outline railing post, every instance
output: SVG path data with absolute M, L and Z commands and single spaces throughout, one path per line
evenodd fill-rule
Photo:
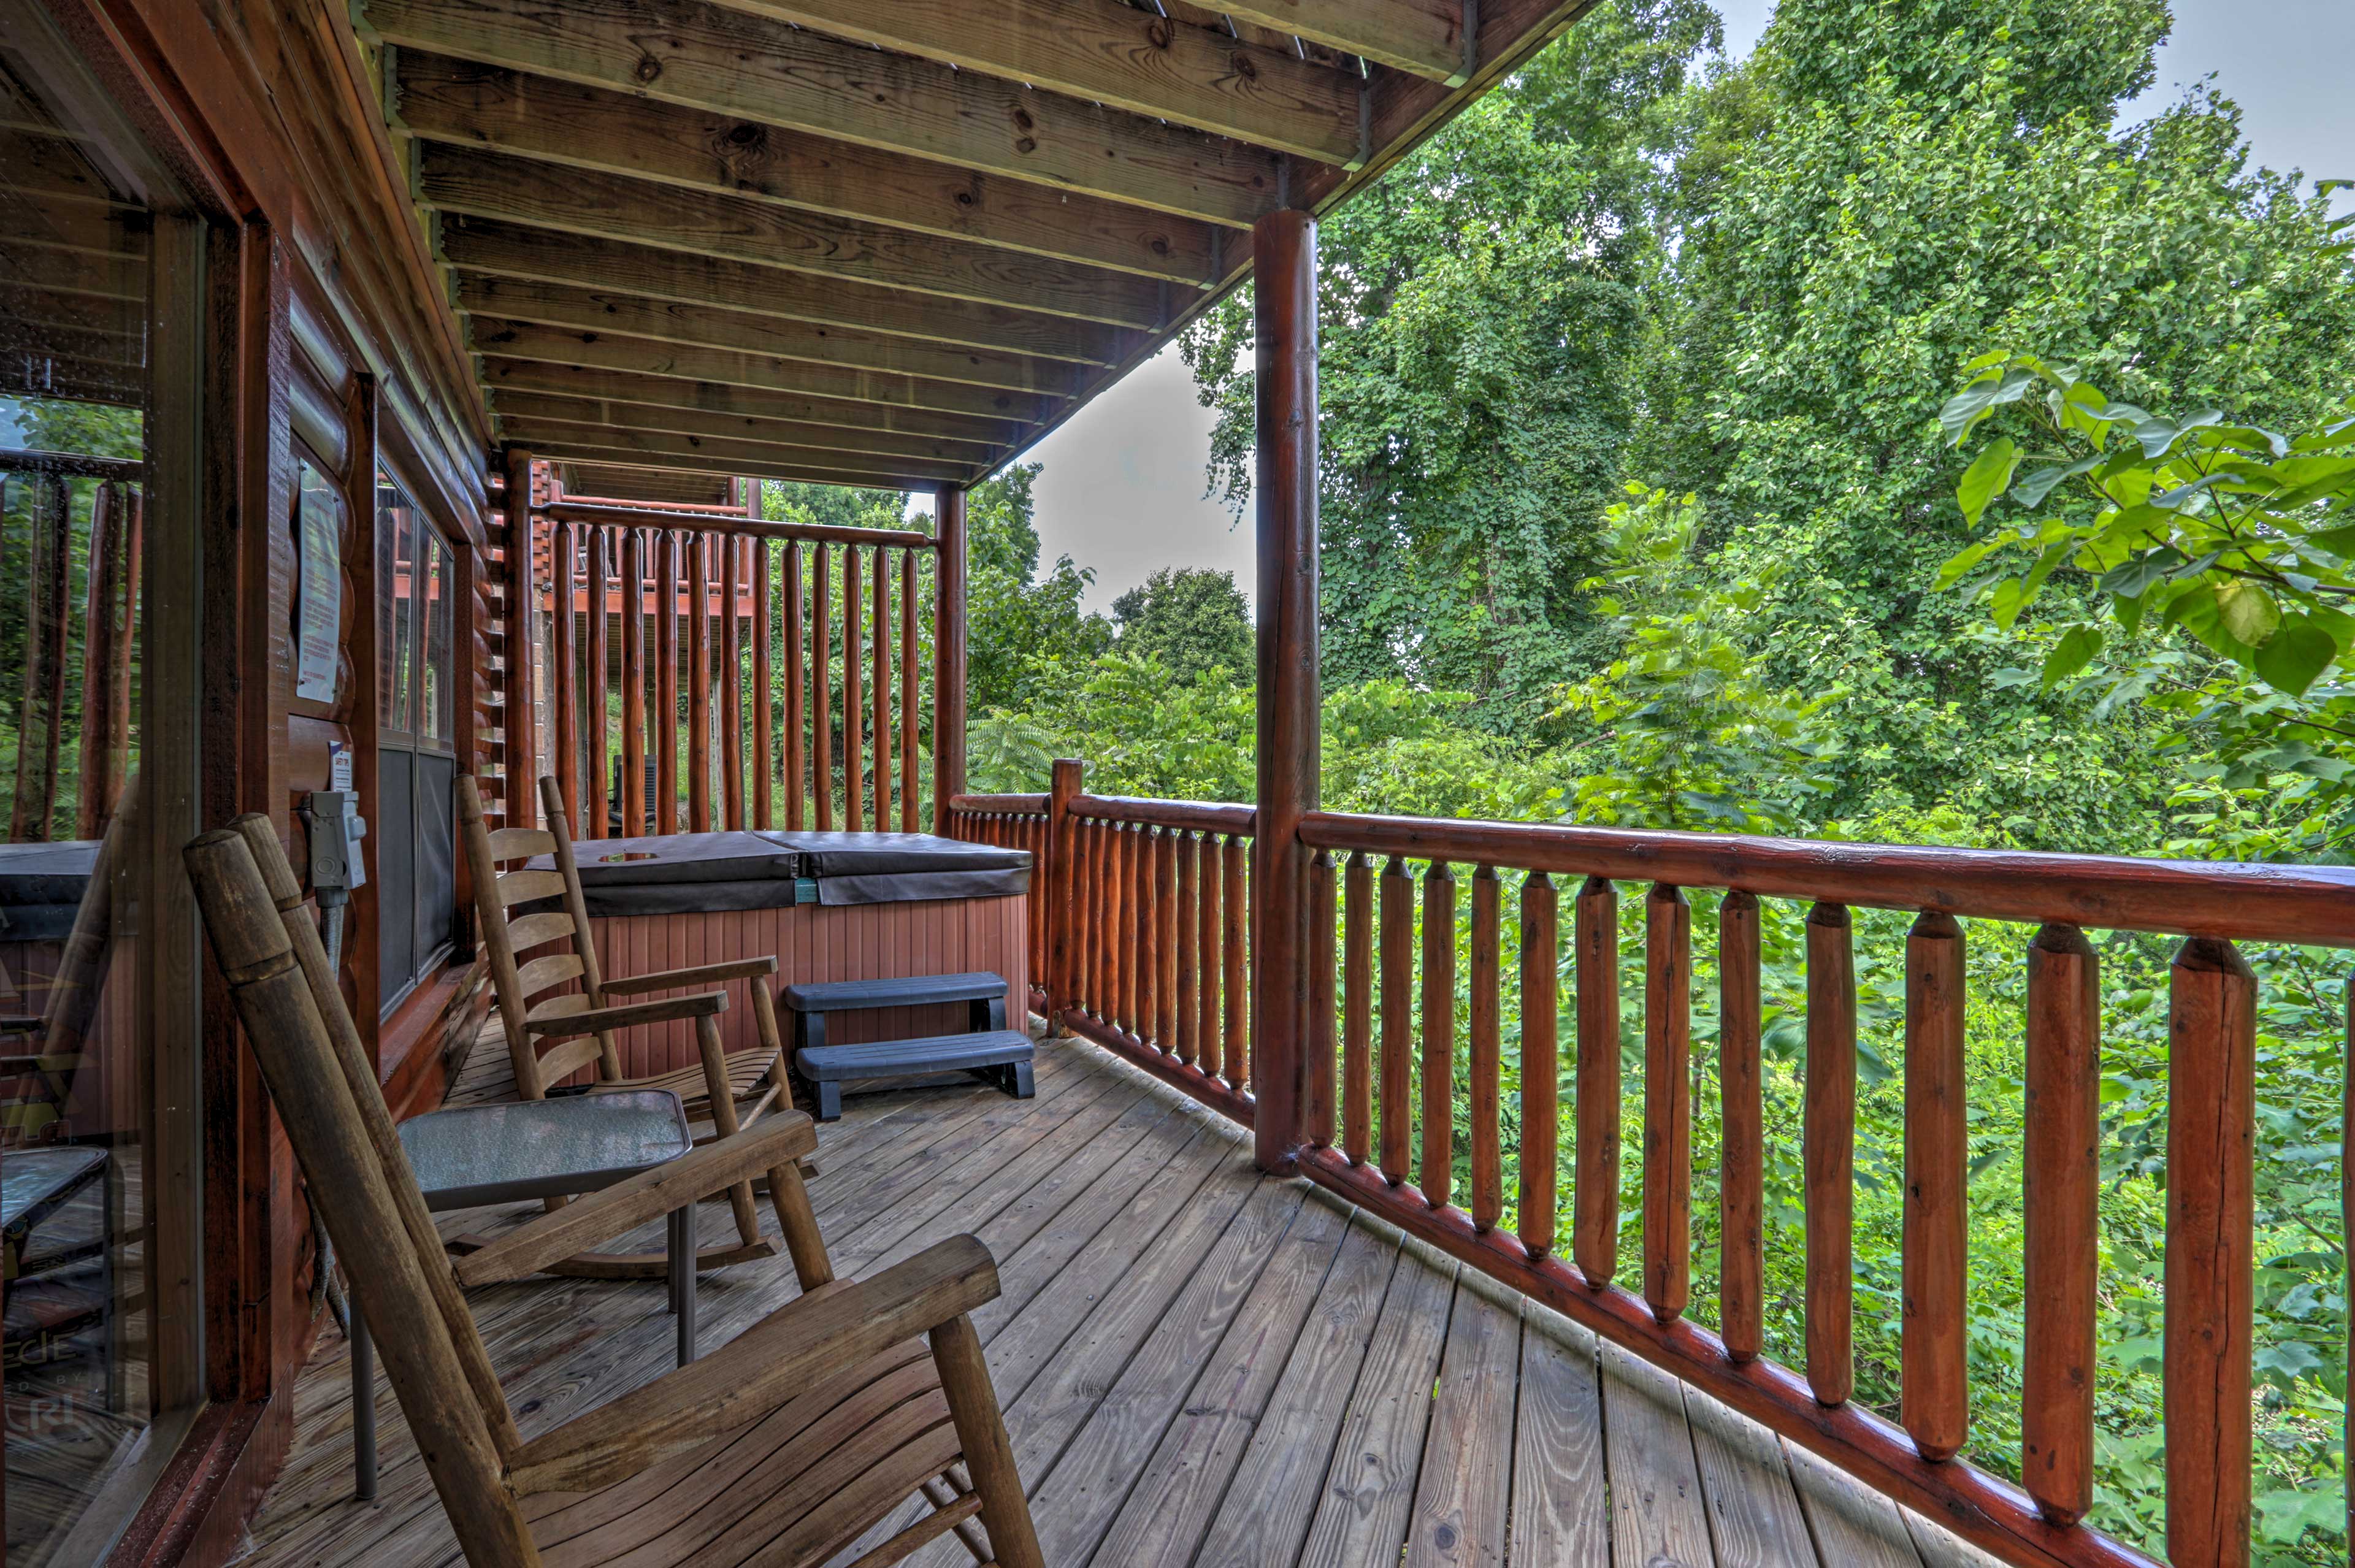
M 949 827 L 949 801 L 965 791 L 965 757 L 967 641 L 966 568 L 967 564 L 966 496 L 962 488 L 943 487 L 937 493 L 935 513 L 936 556 L 935 656 L 933 741 L 934 769 L 934 832 L 946 836 Z
M 505 785 L 502 804 L 506 825 L 527 828 L 537 826 L 537 776 L 538 773 L 535 700 L 536 660 L 533 639 L 535 510 L 532 483 L 533 456 L 528 451 L 509 445 L 503 452 L 507 527 L 504 737 Z
M 1252 845 L 1255 915 L 1251 958 L 1256 1095 L 1254 1137 L 1256 1161 L 1263 1170 L 1289 1169 L 1302 1141 L 1307 1006 L 1306 856 L 1299 839 L 1300 818 L 1317 805 L 1319 792 L 1317 258 L 1316 220 L 1308 212 L 1285 208 L 1261 218 L 1253 228 L 1256 432 L 1257 639 L 1257 825 Z
M 1052 764 L 1048 819 L 1048 862 L 1040 886 L 1047 903 L 1049 964 L 1045 979 L 1047 1019 L 1050 1029 L 1060 1027 L 1061 1011 L 1075 1005 L 1078 990 L 1075 971 L 1077 921 L 1076 844 L 1071 803 L 1083 788 L 1083 763 L 1073 759 L 1057 759 Z

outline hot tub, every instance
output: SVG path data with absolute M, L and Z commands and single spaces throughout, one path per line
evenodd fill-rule
M 779 984 L 989 970 L 1006 977 L 1017 1012 L 1028 989 L 1028 904 L 1033 858 L 1026 851 L 918 834 L 759 830 L 578 841 L 575 849 L 594 944 L 608 974 L 638 974 L 770 954 L 779 958 Z M 845 1014 L 837 1028 L 842 1043 L 954 1032 L 964 1028 L 964 1008 L 959 1005 Z M 638 1077 L 691 1065 L 698 1060 L 690 1022 L 634 1029 L 619 1039 L 624 1073 Z M 736 982 L 720 1025 L 727 1050 L 751 1050 L 759 1043 L 745 982 Z

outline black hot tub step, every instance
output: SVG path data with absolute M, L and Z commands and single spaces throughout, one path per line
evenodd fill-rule
M 782 993 L 786 1006 L 796 1012 L 823 1013 L 1005 998 L 1007 987 L 1005 978 L 992 972 L 969 973 L 788 985 Z
M 805 1047 L 794 1053 L 794 1068 L 820 1122 L 840 1117 L 842 1084 L 865 1080 L 964 1071 L 994 1084 L 1017 1098 L 1032 1098 L 1034 1042 L 1021 1031 L 1000 1029 L 971 1033 L 833 1046 Z

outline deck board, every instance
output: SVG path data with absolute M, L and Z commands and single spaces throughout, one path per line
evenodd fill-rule
M 1987 1560 L 1715 1404 L 1327 1193 L 1256 1172 L 1241 1130 L 1089 1045 L 1057 1040 L 1039 1049 L 1037 1100 L 1018 1103 L 979 1084 L 850 1097 L 842 1122 L 823 1128 L 812 1196 L 838 1268 L 865 1275 L 967 1231 L 993 1249 L 1004 1294 L 975 1316 L 1047 1551 L 1057 1568 L 1359 1568 L 1371 1563 L 1508 1563 L 1523 1568 L 1659 1564 L 1882 1568 L 1979 1568 Z M 286 1467 L 254 1524 L 241 1561 L 257 1568 L 408 1568 L 458 1563 L 456 1548 L 389 1390 L 379 1383 L 380 1496 L 373 1506 L 351 1502 L 346 1349 L 331 1328 L 293 1390 L 298 1432 Z M 476 1291 L 470 1298 L 526 1436 L 544 1432 L 668 1369 L 672 1329 L 660 1284 L 542 1279 Z M 783 1257 L 705 1275 L 698 1293 L 702 1344 L 718 1346 L 796 1294 Z M 449 1230 L 495 1231 L 536 1209 L 445 1216 Z M 910 1561 L 933 1568 L 970 1563 L 954 1541 L 937 1541 Z M 732 1233 L 722 1201 L 699 1215 L 706 1241 Z M 462 1085 L 496 1079 L 496 1070 L 469 1062 Z M 659 1245 L 655 1225 L 623 1244 Z

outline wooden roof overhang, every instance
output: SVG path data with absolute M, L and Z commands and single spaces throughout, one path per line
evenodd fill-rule
M 721 475 L 931 490 L 983 479 L 1166 343 L 1250 271 L 1252 223 L 1284 207 L 1328 211 L 1565 27 L 1594 0 L 1254 0 L 1213 10 L 1178 0 L 366 0 L 358 22 L 380 77 L 386 115 L 499 436 L 621 495 L 613 475 L 637 472 L 693 495 Z

